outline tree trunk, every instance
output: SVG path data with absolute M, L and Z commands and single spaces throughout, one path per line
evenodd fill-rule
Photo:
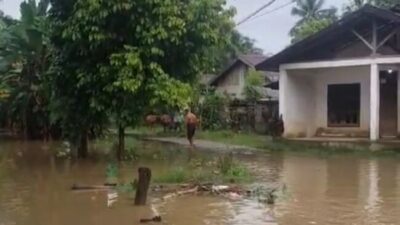
M 118 131 L 118 143 L 117 154 L 117 158 L 120 162 L 122 160 L 125 150 L 125 129 L 124 127 L 120 125 Z
M 81 132 L 80 137 L 80 141 L 78 149 L 78 158 L 86 158 L 88 154 L 88 134 L 87 129 L 83 129 Z
M 138 169 L 139 177 L 136 194 L 135 199 L 135 205 L 145 205 L 147 200 L 147 195 L 150 184 L 151 176 L 151 170 L 148 168 L 140 168 Z
M 28 133 L 28 110 L 26 109 L 24 109 L 22 122 L 24 137 L 24 139 L 28 139 L 29 134 Z

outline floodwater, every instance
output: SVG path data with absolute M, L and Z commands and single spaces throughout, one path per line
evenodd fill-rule
M 159 211 L 164 221 L 160 224 L 183 225 L 263 225 L 268 224 L 291 225 L 317 224 L 330 225 L 338 224 L 381 225 L 400 224 L 400 159 L 396 155 L 380 157 L 364 156 L 353 154 L 319 155 L 285 152 L 250 155 L 236 155 L 235 157 L 253 169 L 257 175 L 257 185 L 267 184 L 286 187 L 286 194 L 279 197 L 274 207 L 267 206 L 253 199 L 231 200 L 222 197 L 204 196 L 188 196 L 175 198 L 164 202 L 157 201 L 156 197 L 151 195 L 152 206 L 134 207 L 131 194 L 121 194 L 112 208 L 107 206 L 107 191 L 74 192 L 69 189 L 74 184 L 91 185 L 104 183 L 107 160 L 97 157 L 82 161 L 56 158 L 52 152 L 61 146 L 61 143 L 45 144 L 41 142 L 0 141 L 0 225 L 109 225 L 113 224 L 124 225 L 139 224 L 140 218 L 152 218 L 152 207 Z M 135 163 L 126 163 L 121 165 L 118 179 L 121 183 L 133 181 L 138 166 L 150 166 L 153 170 L 153 175 L 187 162 L 186 149 L 176 146 L 142 142 L 137 142 L 138 148 L 148 151 L 154 151 L 154 155 Z M 212 157 L 214 153 L 206 152 L 196 157 Z

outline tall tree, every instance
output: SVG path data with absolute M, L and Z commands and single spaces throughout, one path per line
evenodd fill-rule
M 292 10 L 291 14 L 294 16 L 300 17 L 299 21 L 295 25 L 290 32 L 291 37 L 292 35 L 292 41 L 297 41 L 302 39 L 298 36 L 304 36 L 304 34 L 299 34 L 299 31 L 304 30 L 303 26 L 310 27 L 325 27 L 323 26 L 314 26 L 316 20 L 323 20 L 331 22 L 335 21 L 337 18 L 336 14 L 338 10 L 334 7 L 327 9 L 323 8 L 324 4 L 325 4 L 325 0 L 296 0 L 296 6 Z M 319 31 L 319 29 L 316 29 L 306 35 L 310 35 L 314 33 Z M 307 24 L 311 22 L 313 24 Z M 306 29 L 309 30 L 311 29 Z
M 291 14 L 294 16 L 300 17 L 300 19 L 297 23 L 296 25 L 299 25 L 305 22 L 310 19 L 322 19 L 326 18 L 331 19 L 336 19 L 336 15 L 337 9 L 333 7 L 332 7 L 328 9 L 324 9 L 323 7 L 325 3 L 325 0 L 297 0 L 296 5 L 292 10 Z
M 52 32 L 52 39 L 55 49 L 54 72 L 51 77 L 51 82 L 54 89 L 52 97 L 54 109 L 54 116 L 61 119 L 68 134 L 79 142 L 79 156 L 84 157 L 87 153 L 87 142 L 88 132 L 93 128 L 102 129 L 111 115 L 116 119 L 119 129 L 119 145 L 117 157 L 121 158 L 124 148 L 123 142 L 125 126 L 135 126 L 147 108 L 157 105 L 180 106 L 187 104 L 190 89 L 188 83 L 194 80 L 197 74 L 209 67 L 208 54 L 211 48 L 227 42 L 226 37 L 220 34 L 233 32 L 232 11 L 224 9 L 224 0 L 177 0 L 163 1 L 145 0 L 141 1 L 127 0 L 110 1 L 106 0 L 52 0 L 51 16 Z
M 5 26 L 0 31 L 0 84 L 3 88 L 3 92 L 7 92 L 7 99 L 2 102 L 2 108 L 6 108 L 5 116 L 13 123 L 23 129 L 26 138 L 33 138 L 44 135 L 48 136 L 49 120 L 47 106 L 47 87 L 43 84 L 44 74 L 48 71 L 49 62 L 46 15 L 49 5 L 49 1 L 43 0 L 37 4 L 35 0 L 29 0 L 21 3 L 20 7 L 21 17 L 19 21 L 9 21 L 5 20 Z
M 292 37 L 292 43 L 294 43 L 302 40 L 316 33 L 329 26 L 333 21 L 328 19 L 318 19 L 320 20 L 315 19 L 311 19 L 306 22 L 300 25 L 295 28 L 294 33 Z

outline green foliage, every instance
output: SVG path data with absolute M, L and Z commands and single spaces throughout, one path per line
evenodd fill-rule
M 5 18 L 0 18 L 3 22 L 0 31 L 0 91 L 4 97 L 0 103 L 0 107 L 4 110 L 2 114 L 16 127 L 21 128 L 24 132 L 26 137 L 33 138 L 44 134 L 50 129 L 49 125 L 48 108 L 48 97 L 50 89 L 45 82 L 45 75 L 48 70 L 50 57 L 48 49 L 49 44 L 48 35 L 48 25 L 46 17 L 48 5 L 48 1 L 42 0 L 37 5 L 35 1 L 31 0 L 22 2 L 20 6 L 21 17 L 19 21 L 9 20 Z M 0 118 L 1 121 L 6 118 Z
M 186 182 L 190 180 L 190 175 L 187 170 L 182 167 L 177 167 L 166 172 L 166 173 L 159 177 L 156 177 L 154 180 L 155 183 L 181 183 Z
M 234 160 L 231 155 L 225 155 L 212 160 L 196 160 L 187 165 L 183 167 L 182 166 L 173 168 L 161 174 L 156 175 L 154 179 L 154 183 L 171 183 L 200 182 L 213 182 L 217 183 L 230 182 L 246 182 L 251 180 L 251 176 L 247 168 L 239 162 Z
M 232 154 L 225 154 L 227 155 L 220 156 L 217 161 L 217 169 L 218 167 L 220 173 L 222 174 L 225 181 L 236 181 L 234 182 L 247 180 L 251 177 L 250 176 L 248 169 L 244 166 L 235 160 L 234 159 Z
M 336 12 L 337 10 L 333 8 L 329 9 L 323 9 L 322 7 L 326 1 L 323 0 L 297 0 L 297 6 L 293 8 L 292 15 L 301 17 L 300 21 L 293 27 L 291 31 L 292 43 L 297 42 L 327 27 L 331 24 L 337 19 Z M 400 0 L 349 0 L 349 2 L 343 6 L 344 16 L 363 7 L 366 4 L 370 4 L 382 8 L 386 8 L 388 9 L 393 7 L 397 4 L 400 4 Z
M 200 105 L 200 114 L 202 122 L 202 128 L 207 130 L 216 130 L 226 128 L 230 122 L 228 120 L 229 118 L 226 111 L 230 100 L 226 97 L 216 92 L 209 92 L 204 96 L 204 100 Z
M 127 148 L 126 149 L 126 153 L 125 151 L 123 158 L 124 156 L 124 160 L 135 160 L 139 158 L 141 156 L 138 153 L 136 148 L 134 147 L 129 147 Z
M 109 178 L 114 178 L 118 176 L 119 170 L 116 164 L 114 163 L 110 163 L 107 165 L 106 172 L 106 177 Z
M 246 76 L 245 83 L 244 91 L 244 95 L 248 101 L 254 102 L 259 100 L 263 97 L 263 93 L 261 91 L 263 87 L 264 82 L 263 77 L 261 73 L 253 69 L 252 69 L 250 70 L 249 70 Z
M 227 154 L 219 157 L 217 162 L 217 166 L 222 174 L 228 174 L 230 170 L 234 167 L 234 163 L 233 156 L 231 154 Z
M 324 4 L 325 4 L 325 0 L 296 0 L 296 6 L 292 10 L 291 14 L 301 18 L 291 30 L 290 33 L 292 40 L 296 40 L 301 39 L 297 37 L 297 31 L 300 27 L 309 22 L 315 20 L 320 20 L 335 21 L 337 18 L 337 9 L 333 7 L 327 9 L 323 8 Z
M 294 32 L 292 38 L 292 43 L 300 41 L 322 30 L 332 24 L 333 21 L 329 19 L 311 19 L 306 21 L 302 24 L 294 29 Z
M 64 127 L 69 134 L 75 134 L 77 130 L 84 133 L 93 127 L 102 128 L 110 115 L 114 118 L 119 127 L 136 126 L 148 108 L 161 105 L 172 107 L 181 107 L 189 103 L 190 88 L 187 83 L 193 81 L 198 73 L 210 67 L 208 54 L 211 49 L 227 42 L 227 37 L 219 34 L 233 32 L 232 11 L 224 9 L 224 0 L 173 0 L 169 1 L 151 0 L 138 1 L 128 0 L 115 1 L 103 0 L 53 0 L 51 11 L 52 37 L 55 49 L 54 69 L 50 80 L 53 87 L 52 99 L 54 108 L 54 117 L 64 122 Z

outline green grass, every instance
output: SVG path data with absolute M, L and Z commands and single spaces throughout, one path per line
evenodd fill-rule
M 176 168 L 170 169 L 170 170 L 163 174 L 159 175 L 154 178 L 154 182 L 157 183 L 174 183 L 174 184 L 187 182 L 190 181 L 191 177 L 189 172 L 182 167 L 178 167 Z
M 225 130 L 223 131 L 202 131 L 197 133 L 196 136 L 197 139 L 209 140 L 212 141 L 232 144 L 233 145 L 237 145 L 246 146 L 254 148 L 263 148 L 269 143 L 271 139 L 267 136 L 260 135 L 252 133 L 236 133 L 232 131 Z
M 217 157 L 212 160 L 201 160 L 193 161 L 187 165 L 170 169 L 161 174 L 157 174 L 154 179 L 155 183 L 173 184 L 184 183 L 203 183 L 201 182 L 224 183 L 230 182 L 239 183 L 244 183 L 252 181 L 252 176 L 250 172 L 247 167 L 241 164 L 240 162 L 233 159 L 232 155 L 222 155 L 224 156 Z
M 293 141 L 278 138 L 274 139 L 269 136 L 246 132 L 242 132 L 236 133 L 229 130 L 222 130 L 220 131 L 200 131 L 196 132 L 195 139 L 207 140 L 216 142 L 249 147 L 259 149 L 263 151 L 283 151 L 296 152 L 300 154 L 310 154 L 319 155 L 322 157 L 338 154 L 352 154 L 379 157 L 393 156 L 400 157 L 400 152 L 397 147 L 393 147 L 387 146 L 379 151 L 371 151 L 371 150 L 368 144 L 354 144 L 350 146 L 341 144 L 339 145 L 331 145 L 324 143 L 317 143 Z M 150 136 L 149 128 L 145 128 L 141 127 L 132 131 L 137 137 L 148 135 L 146 136 L 168 137 L 183 137 L 185 136 L 183 132 L 178 134 L 174 133 L 164 133 L 161 128 L 157 132 L 153 132 Z

